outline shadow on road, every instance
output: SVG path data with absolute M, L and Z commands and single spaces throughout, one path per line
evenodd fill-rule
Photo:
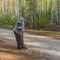
M 31 58 L 32 57 L 28 55 L 23 53 L 18 50 L 16 50 L 18 49 L 13 46 L 11 46 L 4 42 L 0 40 L 0 60 L 34 60 Z

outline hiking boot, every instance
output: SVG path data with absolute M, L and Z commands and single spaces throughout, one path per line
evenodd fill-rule
M 28 48 L 23 46 L 22 49 L 26 49 Z

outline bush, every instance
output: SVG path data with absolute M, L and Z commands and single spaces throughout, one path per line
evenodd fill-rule
M 9 28 L 13 28 L 13 27 L 15 24 L 17 20 L 17 17 L 9 16 L 5 18 L 5 19 L 4 21 L 4 17 L 0 16 L 0 27 Z

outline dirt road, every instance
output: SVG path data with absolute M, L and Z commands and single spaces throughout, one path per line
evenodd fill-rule
M 15 48 L 16 47 L 11 46 L 6 43 L 1 40 L 3 39 L 0 39 L 0 60 L 35 60 L 30 56 L 28 55 L 23 53 Z
M 48 57 L 51 57 L 55 59 L 51 59 L 51 60 L 60 60 L 60 41 L 55 39 L 49 38 L 49 37 L 44 37 L 44 36 L 31 35 L 32 34 L 24 33 L 24 42 L 25 42 L 25 44 L 28 48 L 27 50 L 22 50 L 21 52 L 26 53 L 26 54 L 30 54 L 31 56 L 34 56 L 38 58 L 42 55 L 45 60 L 46 57 L 44 58 L 44 56 L 46 56 L 46 55 L 42 54 L 40 52 L 47 53 L 47 54 L 52 55 Z M 12 30 L 7 30 L 7 29 L 0 29 L 0 37 L 5 38 L 2 40 L 10 45 L 16 47 L 18 45 L 16 44 L 15 38 L 13 33 Z M 35 50 L 37 53 L 34 53 Z M 48 55 L 47 55 L 48 56 Z M 39 57 L 38 56 L 39 56 Z

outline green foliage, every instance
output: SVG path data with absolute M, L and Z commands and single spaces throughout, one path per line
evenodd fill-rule
M 52 15 L 53 13 L 51 13 L 52 12 L 52 8 L 54 10 L 54 4 L 55 4 L 55 0 L 9 0 L 9 1 L 8 0 L 7 1 L 6 0 L 4 0 L 5 1 L 5 4 L 6 6 L 2 7 L 2 1 L 1 1 L 0 7 L 1 8 L 0 11 L 1 11 L 0 15 L 2 15 L 2 16 L 0 16 L 0 26 L 5 26 L 6 27 L 12 28 L 17 20 L 17 17 L 16 16 L 18 16 L 19 13 L 21 16 L 27 17 L 27 20 L 28 20 L 28 27 L 43 27 L 50 24 L 51 23 L 51 19 L 54 20 L 52 19 Z M 60 24 L 60 13 L 59 14 L 58 24 Z M 58 12 L 60 12 L 60 0 L 58 4 L 59 5 L 59 11 Z M 20 6 L 18 2 L 21 1 Z M 6 11 L 6 13 L 4 13 Z M 4 17 L 6 18 L 4 19 Z M 20 10 L 19 10 L 20 7 Z M 6 17 L 5 16 L 6 15 Z M 15 16 L 13 17 L 13 16 Z M 3 5 L 4 5 L 4 4 Z M 19 7 L 18 6 L 19 6 Z M 19 10 L 19 11 L 18 11 Z M 4 11 L 4 12 L 3 12 Z M 54 11 L 53 11 L 54 12 Z M 20 14 L 21 13 L 21 14 Z M 5 15 L 4 15 L 5 14 Z M 4 15 L 4 16 L 3 15 Z M 54 17 L 53 17 L 54 18 Z
M 0 26 L 6 28 L 13 28 L 13 27 L 15 24 L 17 20 L 17 17 L 16 17 L 8 16 L 10 17 L 6 17 L 4 21 L 4 17 L 0 17 Z
M 49 24 L 50 21 L 49 16 L 41 16 L 43 17 L 39 17 L 36 23 L 37 23 L 37 27 L 43 27 Z
M 6 23 L 2 21 L 4 21 L 4 17 L 2 16 L 0 16 L 0 25 L 4 25 Z

